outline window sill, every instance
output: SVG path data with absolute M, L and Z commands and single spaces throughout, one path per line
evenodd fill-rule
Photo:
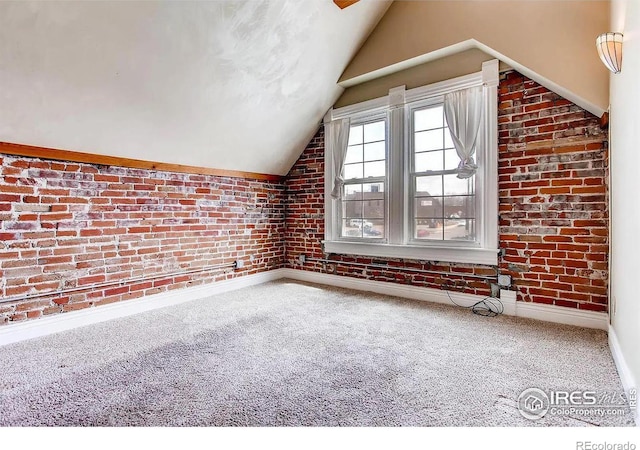
M 435 261 L 461 263 L 478 264 L 496 266 L 498 263 L 498 249 L 463 248 L 453 247 L 431 247 L 412 245 L 403 245 L 381 244 L 354 242 L 335 241 L 323 241 L 325 253 L 331 253 L 366 256 L 409 259 L 427 261 Z

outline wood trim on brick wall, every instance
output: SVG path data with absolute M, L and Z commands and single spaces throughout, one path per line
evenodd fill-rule
M 0 325 L 140 298 L 157 293 L 215 282 L 283 267 L 284 257 L 285 184 L 268 181 L 211 175 L 171 172 L 15 156 L 0 155 L 0 276 Z M 232 270 L 201 270 L 229 264 L 234 261 L 244 261 L 243 267 Z
M 358 2 L 360 0 L 334 0 L 334 3 L 341 9 L 343 9 L 354 4 Z
M 239 171 L 186 165 L 143 160 L 88 153 L 57 149 L 5 142 L 0 142 L 0 154 L 28 157 L 32 157 L 53 160 L 84 163 L 142 169 L 174 172 L 240 178 L 246 178 L 267 181 L 282 182 L 283 177 L 279 175 Z

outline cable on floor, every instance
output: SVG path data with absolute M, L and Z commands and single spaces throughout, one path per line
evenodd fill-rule
M 500 299 L 488 296 L 470 306 L 464 306 L 457 303 L 453 300 L 448 290 L 444 289 L 450 301 L 455 305 L 463 308 L 470 309 L 474 314 L 486 317 L 494 317 L 499 315 L 504 312 L 504 307 Z

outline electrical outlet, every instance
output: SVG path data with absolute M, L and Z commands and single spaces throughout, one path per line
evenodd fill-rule
M 236 260 L 235 263 L 235 268 L 238 269 L 243 268 L 244 266 L 244 261 L 242 260 Z
M 301 265 L 305 263 L 306 261 L 306 255 L 304 254 L 300 254 L 298 258 L 298 260 Z
M 512 283 L 512 280 L 510 275 L 498 275 L 498 285 L 501 287 L 510 287 Z
M 492 283 L 490 284 L 491 292 L 491 297 L 496 298 L 498 298 L 500 289 L 498 285 L 494 283 Z

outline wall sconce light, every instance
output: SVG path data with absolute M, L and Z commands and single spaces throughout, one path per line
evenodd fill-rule
M 599 35 L 596 39 L 596 46 L 600 58 L 606 67 L 615 74 L 619 73 L 621 70 L 622 56 L 622 48 L 623 34 L 616 32 L 609 32 Z

